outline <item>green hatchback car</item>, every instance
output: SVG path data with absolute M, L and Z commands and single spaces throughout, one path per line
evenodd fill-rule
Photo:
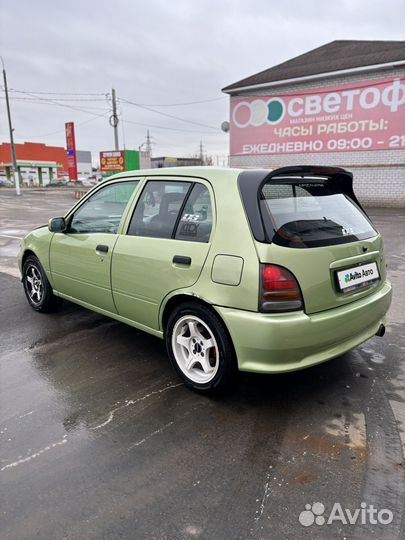
M 351 173 L 342 169 L 316 166 L 292 166 L 269 171 L 209 168 L 173 168 L 126 172 L 112 177 L 91 190 L 63 217 L 58 217 L 27 235 L 22 243 L 19 262 L 26 297 L 33 310 L 49 313 L 65 299 L 165 339 L 169 356 L 175 370 L 188 386 L 202 392 L 222 389 L 229 381 L 235 369 L 260 373 L 278 373 L 302 369 L 341 355 L 375 335 L 384 335 L 386 314 L 391 302 L 391 284 L 387 281 L 382 239 L 353 193 Z

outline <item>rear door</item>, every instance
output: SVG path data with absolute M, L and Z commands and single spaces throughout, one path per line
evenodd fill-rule
M 112 285 L 114 301 L 119 314 L 147 327 L 158 329 L 159 310 L 164 297 L 173 290 L 193 285 L 198 279 L 209 250 L 213 221 L 213 211 L 212 196 L 209 184 L 203 181 L 186 178 L 154 179 L 150 178 L 146 183 L 137 203 L 126 232 L 118 238 L 114 250 L 112 264 Z
M 385 277 L 385 267 L 382 252 L 382 240 L 367 217 L 347 194 L 339 191 L 339 185 L 329 183 L 327 178 L 314 177 L 304 178 L 272 177 L 262 186 L 260 196 L 261 213 L 268 241 L 256 243 L 260 261 L 284 266 L 294 274 L 300 284 L 307 313 L 314 313 L 349 303 L 368 295 L 380 286 Z

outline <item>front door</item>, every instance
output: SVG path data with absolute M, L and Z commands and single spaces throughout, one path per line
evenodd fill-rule
M 111 290 L 111 257 L 116 242 L 119 236 L 118 231 L 123 214 L 138 182 L 137 180 L 119 182 L 106 185 L 99 189 L 76 210 L 69 218 L 67 231 L 63 233 L 55 233 L 52 239 L 50 250 L 50 267 L 55 289 L 62 294 L 85 303 L 111 312 L 116 313 Z
M 119 314 L 147 327 L 159 329 L 159 309 L 163 300 L 171 291 L 193 285 L 199 277 L 209 250 L 212 225 L 213 220 L 211 199 L 208 186 L 188 178 L 183 180 L 148 180 L 138 201 L 126 234 L 120 235 L 114 249 L 112 264 L 112 285 L 114 300 Z

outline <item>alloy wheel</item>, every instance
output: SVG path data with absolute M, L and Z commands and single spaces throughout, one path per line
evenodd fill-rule
M 26 275 L 25 279 L 27 288 L 28 295 L 32 303 L 36 305 L 40 304 L 43 296 L 43 283 L 41 274 L 37 267 L 30 265 L 26 271 Z
M 218 370 L 219 364 L 219 352 L 217 342 L 213 333 L 207 324 L 199 318 L 193 315 L 187 315 L 180 318 L 174 325 L 172 336 L 172 348 L 176 362 L 184 374 L 193 382 L 202 384 L 210 382 L 215 376 Z

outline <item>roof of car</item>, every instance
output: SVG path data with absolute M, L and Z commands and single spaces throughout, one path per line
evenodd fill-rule
M 336 177 L 342 175 L 349 175 L 352 179 L 352 174 L 344 169 L 332 166 L 306 165 L 294 165 L 285 167 L 273 169 L 253 168 L 248 169 L 216 167 L 207 166 L 173 167 L 136 170 L 123 172 L 109 177 L 105 181 L 124 179 L 130 179 L 138 177 L 160 177 L 165 178 L 174 177 L 195 178 L 206 179 L 213 183 L 236 181 L 240 177 L 241 173 L 251 173 L 264 179 L 268 175 L 273 178 L 281 176 L 294 178 L 295 177 Z
M 222 91 L 231 93 L 234 89 L 314 75 L 360 67 L 383 64 L 405 60 L 405 41 L 382 41 L 336 40 L 277 65 L 226 86 Z
M 196 177 L 203 178 L 224 177 L 228 178 L 233 177 L 237 178 L 239 174 L 243 169 L 223 167 L 199 166 L 190 166 L 188 167 L 176 167 L 156 168 L 146 169 L 127 171 L 113 175 L 107 178 L 106 181 L 122 178 L 151 176 L 162 176 L 166 177 L 173 176 Z

